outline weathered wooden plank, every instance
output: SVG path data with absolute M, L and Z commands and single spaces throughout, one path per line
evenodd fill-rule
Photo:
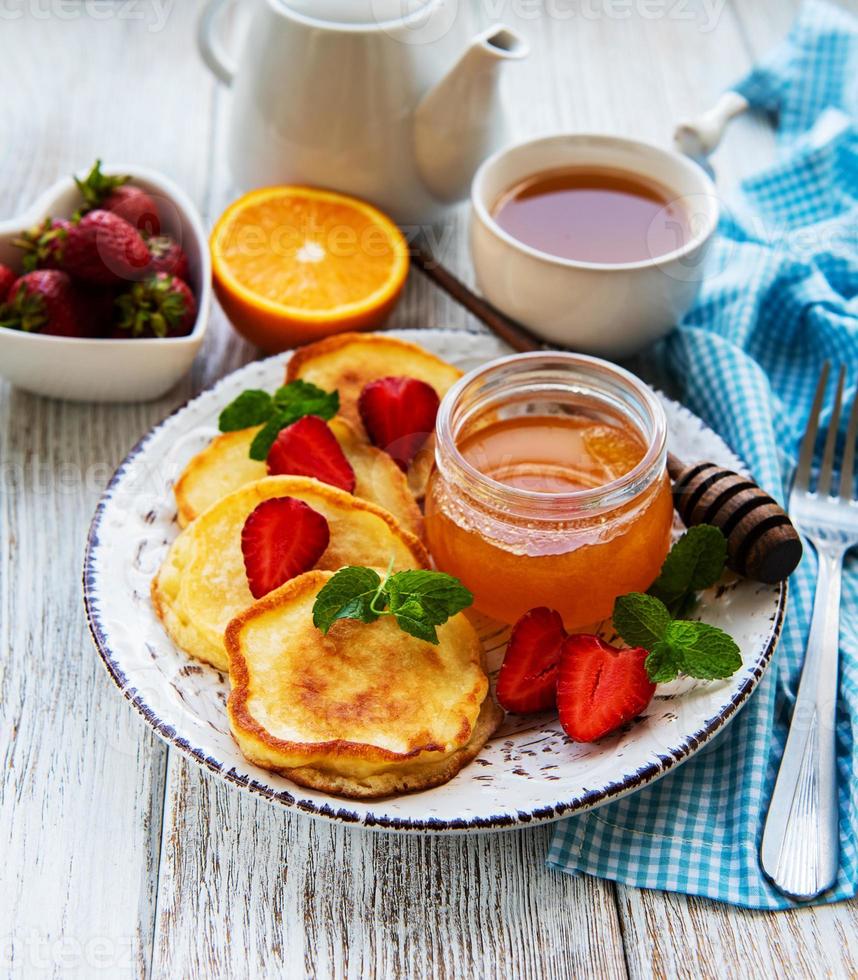
M 619 904 L 627 959 L 631 977 L 718 978 L 722 980 L 745 980 L 749 977 L 779 977 L 812 980 L 822 977 L 855 977 L 858 960 L 858 919 L 855 902 L 774 913 L 750 911 L 695 898 L 659 892 L 641 892 L 619 886 Z
M 625 969 L 614 926 L 615 912 L 611 891 L 600 882 L 549 873 L 543 866 L 549 829 L 452 837 L 403 837 L 334 826 L 280 811 L 265 802 L 243 797 L 172 755 L 170 766 L 170 817 L 163 842 L 155 977 L 273 975 L 370 978 L 401 977 L 621 977 Z
M 118 695 L 92 649 L 82 610 L 80 575 L 85 534 L 101 488 L 132 443 L 183 396 L 181 389 L 158 403 L 142 406 L 80 406 L 40 399 L 0 384 L 0 643 L 0 726 L 3 736 L 0 812 L 3 864 L 0 910 L 1 972 L 19 976 L 91 976 L 100 968 L 113 976 L 144 975 L 150 962 L 166 759 L 166 752 Z M 169 5 L 167 26 L 157 31 L 153 5 L 82 5 L 7 4 L 0 29 L 0 84 L 6 95 L 0 108 L 0 214 L 11 215 L 25 207 L 59 176 L 102 158 L 151 165 L 167 172 L 199 200 L 205 187 L 212 87 L 188 49 L 196 11 L 187 5 Z M 86 11 L 99 6 L 107 17 L 96 22 Z

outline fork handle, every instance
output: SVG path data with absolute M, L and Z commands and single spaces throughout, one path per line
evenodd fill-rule
M 836 717 L 838 682 L 839 616 L 843 552 L 820 552 L 818 578 L 806 655 L 789 732 L 765 824 L 761 847 L 761 864 L 764 871 L 780 891 L 799 899 L 810 899 L 830 888 L 837 879 L 839 864 L 839 814 L 836 765 Z

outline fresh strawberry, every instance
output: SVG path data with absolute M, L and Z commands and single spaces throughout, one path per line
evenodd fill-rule
M 158 273 L 140 282 L 134 284 L 117 299 L 118 319 L 118 336 L 163 338 L 187 335 L 191 332 L 196 318 L 197 306 L 193 293 L 184 281 L 165 273 Z
M 8 295 L 12 286 L 18 277 L 17 273 L 8 266 L 0 263 L 0 303 L 4 302 Z
M 108 283 L 139 278 L 149 263 L 149 252 L 143 239 L 136 229 L 117 215 L 105 210 L 94 210 L 85 215 L 68 229 L 68 237 L 62 251 L 61 260 L 64 270 L 82 280 L 94 283 Z
M 162 235 L 146 239 L 146 243 L 149 249 L 150 257 L 150 264 L 149 269 L 154 273 L 163 272 L 186 281 L 189 276 L 189 264 L 186 254 L 178 243 L 167 235 Z
M 249 587 L 254 598 L 260 598 L 294 577 L 313 568 L 327 548 L 329 541 L 329 528 L 326 518 L 299 499 L 288 497 L 268 499 L 258 505 L 246 520 L 242 531 L 241 544 Z
M 88 335 L 79 315 L 78 299 L 70 278 L 66 273 L 58 270 L 36 270 L 20 277 L 14 284 L 9 294 L 8 300 L 0 309 L 0 326 L 36 333 L 68 337 L 83 337 Z
M 160 223 L 157 206 L 150 194 L 138 187 L 128 185 L 124 185 L 117 188 L 102 201 L 101 208 L 118 216 L 130 224 L 143 235 L 150 236 L 157 236 L 160 232 Z
M 622 649 L 611 646 L 595 635 L 579 634 L 568 637 L 563 645 L 557 684 L 557 701 L 560 723 L 568 736 L 578 742 L 594 742 L 639 715 L 651 701 L 656 686 L 650 679 L 644 665 L 648 652 L 644 648 Z
M 554 707 L 557 675 L 563 643 L 567 636 L 560 615 L 547 607 L 537 607 L 524 614 L 513 628 L 497 681 L 496 693 L 499 703 L 508 711 L 523 713 L 547 710 Z
M 101 161 L 97 160 L 90 172 L 84 180 L 74 178 L 84 200 L 84 204 L 77 214 L 78 217 L 95 209 L 101 209 L 115 214 L 122 218 L 143 234 L 149 236 L 157 236 L 160 232 L 160 221 L 157 207 L 151 195 L 139 187 L 129 185 L 129 176 L 104 175 L 101 171 Z
M 77 220 L 49 219 L 14 242 L 27 251 L 24 261 L 25 269 L 40 268 L 58 268 L 77 279 L 96 284 L 106 284 L 141 278 L 150 260 L 149 251 L 141 235 L 126 221 L 114 214 L 103 210 L 92 210 Z
M 331 430 L 324 420 L 314 415 L 307 415 L 280 431 L 268 454 L 267 460 L 268 472 L 272 475 L 296 475 L 309 476 L 352 493 L 355 487 L 355 476 L 354 471 Z
M 417 379 L 409 377 L 386 377 L 366 384 L 360 396 L 358 406 L 362 421 L 372 443 L 387 452 L 402 470 L 407 470 L 409 464 L 434 430 L 439 403 L 438 395 L 430 385 Z
M 61 267 L 61 258 L 72 222 L 65 219 L 57 219 L 48 217 L 12 241 L 14 245 L 24 251 L 22 264 L 25 272 L 33 271 L 39 268 L 50 268 L 57 269 Z

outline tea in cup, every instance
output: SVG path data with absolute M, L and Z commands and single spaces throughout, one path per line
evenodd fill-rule
M 635 140 L 595 135 L 561 135 L 520 144 L 488 158 L 476 174 L 472 189 L 471 247 L 478 284 L 488 301 L 547 340 L 582 351 L 617 357 L 631 354 L 668 332 L 692 305 L 700 285 L 705 248 L 718 222 L 718 204 L 714 185 L 702 167 L 680 154 Z

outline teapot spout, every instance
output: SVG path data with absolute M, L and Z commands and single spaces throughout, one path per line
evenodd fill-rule
M 414 142 L 417 164 L 421 177 L 433 195 L 442 202 L 452 203 L 467 196 L 471 178 L 481 162 L 505 141 L 506 128 L 498 90 L 498 68 L 505 61 L 522 59 L 528 55 L 528 44 L 516 32 L 502 25 L 495 25 L 474 37 L 462 55 L 449 71 L 420 101 L 414 115 Z

